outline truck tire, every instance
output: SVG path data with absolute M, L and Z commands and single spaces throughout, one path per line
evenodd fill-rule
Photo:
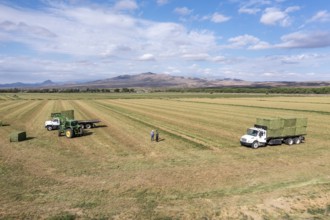
M 85 125 L 86 129 L 90 129 L 92 127 L 91 124 L 87 124 Z
M 47 130 L 49 131 L 53 130 L 53 127 L 51 126 L 47 126 Z
M 253 149 L 257 149 L 259 147 L 259 143 L 256 141 L 254 141 L 251 146 Z
M 83 128 L 81 126 L 78 131 L 80 136 L 83 136 Z
M 85 126 L 84 124 L 80 124 L 80 125 L 84 130 Z
M 301 138 L 299 137 L 297 137 L 293 139 L 294 144 L 300 144 L 301 142 Z
M 285 141 L 287 145 L 292 145 L 294 142 L 292 138 L 287 138 Z
M 65 132 L 66 137 L 68 138 L 72 138 L 73 137 L 73 133 L 72 129 L 67 129 Z

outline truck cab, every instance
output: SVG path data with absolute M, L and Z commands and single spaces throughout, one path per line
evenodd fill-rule
M 58 118 L 54 118 L 51 120 L 45 121 L 45 128 L 49 131 L 56 129 L 58 129 L 60 125 L 60 119 Z
M 247 146 L 251 146 L 253 148 L 258 148 L 259 146 L 266 145 L 267 143 L 267 130 L 266 130 L 262 128 L 253 127 L 248 129 L 247 130 L 246 134 L 241 137 L 240 140 L 241 145 Z

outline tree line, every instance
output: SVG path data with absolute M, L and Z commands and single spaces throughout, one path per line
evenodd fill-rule
M 0 93 L 23 93 L 21 92 L 28 93 L 136 93 L 136 90 L 133 88 L 123 88 L 107 89 L 101 88 L 103 89 L 97 88 L 50 88 L 52 89 L 45 88 L 35 89 L 15 88 L 10 88 L 8 89 L 0 89 Z
M 330 87 L 307 88 L 288 87 L 266 88 L 243 87 L 237 87 L 233 88 L 227 87 L 222 87 L 220 88 L 178 88 L 168 89 L 167 92 L 195 92 L 200 93 L 198 92 L 205 93 L 247 93 L 278 94 L 330 94 Z
M 185 92 L 190 93 L 247 93 L 272 94 L 330 94 L 330 87 L 317 87 L 313 88 L 309 87 L 308 88 L 296 87 L 278 87 L 274 88 L 246 87 L 220 87 L 218 88 L 179 88 L 157 89 L 149 89 L 149 92 L 174 92 L 181 93 Z M 103 88 L 49 88 L 36 89 L 16 88 L 11 88 L 9 89 L 0 89 L 0 93 L 22 93 L 20 92 L 29 93 L 135 93 L 138 91 L 133 88 L 117 88 L 113 89 Z

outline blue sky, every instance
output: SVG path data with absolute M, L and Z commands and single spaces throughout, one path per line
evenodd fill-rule
M 330 81 L 330 0 L 210 0 L 206 1 L 196 0 L 72 0 L 0 0 L 0 83 L 26 82 L 39 82 L 50 79 L 56 82 L 69 81 L 85 81 L 109 78 L 125 74 L 137 74 L 145 72 L 163 73 L 187 77 L 197 77 L 210 79 L 235 78 L 252 81 Z

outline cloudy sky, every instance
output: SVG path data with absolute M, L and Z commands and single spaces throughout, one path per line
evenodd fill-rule
M 136 74 L 145 72 L 164 73 L 178 76 L 208 78 L 208 79 L 235 78 L 252 81 L 283 81 L 330 80 L 330 1 L 325 0 L 196 0 L 0 0 L 0 83 L 26 82 L 40 82 L 49 79 L 56 82 L 69 81 L 85 81 L 108 78 L 125 74 Z

